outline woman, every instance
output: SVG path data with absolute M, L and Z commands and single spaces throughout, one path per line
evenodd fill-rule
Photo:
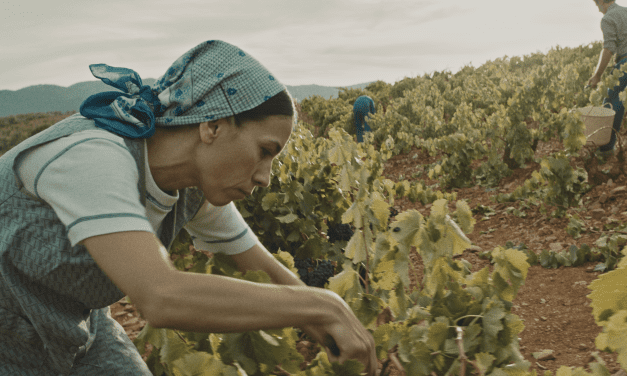
M 200 44 L 179 58 L 152 87 L 142 85 L 140 77 L 132 70 L 92 64 L 92 74 L 124 92 L 103 92 L 87 99 L 77 114 L 20 143 L 0 158 L 0 375 L 147 375 L 151 374 L 121 326 L 110 317 L 109 306 L 127 294 L 151 326 L 201 332 L 235 332 L 293 326 L 301 328 L 321 344 L 333 338 L 341 353 L 338 358 L 327 348 L 331 361 L 357 359 L 364 363 L 369 374 L 374 374 L 377 364 L 372 336 L 365 330 L 342 299 L 330 291 L 308 287 L 280 263 L 259 243 L 230 201 L 249 195 L 256 186 L 268 186 L 272 162 L 290 138 L 295 115 L 292 102 L 284 87 L 260 63 L 236 47 L 218 40 Z M 241 270 L 265 270 L 276 284 L 259 284 L 218 276 L 178 272 L 169 261 L 167 250 L 182 227 L 190 232 L 198 249 L 230 254 Z
M 604 41 L 603 46 L 595 72 L 588 82 L 589 87 L 595 88 L 600 81 L 603 74 L 613 55 L 616 54 L 615 61 L 615 65 L 611 71 L 619 69 L 627 62 L 627 8 L 619 6 L 612 0 L 594 0 L 599 11 L 604 14 L 601 22 L 601 26 Z M 603 107 L 612 107 L 615 112 L 613 124 L 613 130 L 609 144 L 600 146 L 599 151 L 603 153 L 613 153 L 617 137 L 616 134 L 620 131 L 625 111 L 624 105 L 619 97 L 620 93 L 624 91 L 627 86 L 627 75 L 623 74 L 619 79 L 619 84 L 608 90 L 608 95 L 603 102 Z
M 366 117 L 377 112 L 373 100 L 368 96 L 363 95 L 357 98 L 355 102 L 353 107 L 355 130 L 356 130 L 357 140 L 359 143 L 363 142 L 363 136 L 365 132 L 370 132 L 371 130 L 369 126 L 366 121 Z

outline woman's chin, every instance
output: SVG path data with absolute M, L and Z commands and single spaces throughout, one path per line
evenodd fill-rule
M 231 203 L 234 200 L 227 200 L 229 201 L 223 200 L 215 203 L 213 203 L 210 201 L 211 204 L 216 207 L 220 207 L 225 206 Z
M 231 203 L 234 200 L 231 198 L 222 196 L 218 197 L 208 197 L 206 194 L 205 197 L 209 203 L 213 206 L 218 207 L 225 206 Z
M 225 189 L 218 193 L 216 190 L 211 190 L 212 194 L 207 194 L 207 192 L 203 190 L 204 195 L 207 200 L 212 205 L 218 207 L 227 205 L 234 201 L 239 200 L 246 198 L 249 195 L 241 189 L 234 188 L 232 189 Z

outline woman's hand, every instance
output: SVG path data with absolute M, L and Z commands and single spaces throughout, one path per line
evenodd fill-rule
M 366 376 L 375 376 L 378 369 L 378 362 L 376 356 L 374 339 L 353 313 L 349 306 L 336 294 L 328 290 L 323 291 L 328 294 L 332 309 L 333 314 L 329 315 L 329 322 L 318 325 L 307 325 L 300 328 L 318 343 L 325 347 L 329 361 L 343 363 L 347 360 L 352 359 L 360 361 L 365 367 Z M 338 348 L 332 347 L 334 343 Z
M 587 86 L 588 86 L 594 89 L 598 86 L 597 85 L 600 81 L 600 80 L 596 75 L 589 79 Z
M 240 254 L 231 256 L 241 270 L 265 270 L 276 284 L 292 285 L 305 287 L 320 300 L 307 299 L 320 307 L 324 313 L 322 319 L 314 324 L 307 323 L 300 326 L 308 335 L 321 345 L 325 347 L 330 361 L 337 361 L 341 363 L 349 359 L 354 359 L 362 362 L 368 375 L 374 375 L 378 368 L 378 364 L 375 353 L 375 345 L 371 334 L 365 329 L 354 315 L 348 305 L 336 294 L 329 290 L 306 287 L 304 283 L 295 275 L 276 260 L 260 243 L 249 250 Z

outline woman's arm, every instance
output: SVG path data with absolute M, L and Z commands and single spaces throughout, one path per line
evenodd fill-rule
M 220 276 L 181 272 L 175 269 L 165 255 L 163 246 L 153 234 L 148 232 L 121 232 L 87 238 L 83 243 L 98 265 L 123 292 L 128 295 L 151 325 L 155 327 L 166 327 L 199 332 L 239 332 L 258 329 L 282 328 L 288 326 L 301 326 L 308 322 L 317 323 L 325 321 L 326 314 L 318 307 L 332 305 L 332 294 L 302 286 L 283 286 L 268 284 L 261 284 Z
M 593 88 L 597 88 L 596 87 L 602 76 L 606 68 L 610 61 L 613 54 L 608 48 L 604 48 L 600 55 L 598 64 L 592 77 L 587 84 Z
M 222 276 L 181 272 L 175 269 L 167 258 L 165 249 L 153 233 L 139 231 L 114 233 L 87 238 L 82 242 L 98 265 L 117 286 L 128 295 L 151 326 L 199 332 L 238 332 L 289 327 L 305 328 L 319 343 L 324 343 L 327 336 L 334 338 L 341 355 L 330 360 L 343 362 L 348 359 L 356 359 L 365 364 L 368 374 L 373 374 L 377 367 L 374 340 L 341 298 L 331 291 L 299 285 L 260 284 Z M 278 280 L 283 278 L 279 271 Z

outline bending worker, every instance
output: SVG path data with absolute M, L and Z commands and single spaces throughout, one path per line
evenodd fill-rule
M 93 75 L 121 91 L 98 93 L 82 103 L 80 112 L 19 143 L 0 158 L 0 375 L 152 375 L 138 351 L 111 315 L 109 307 L 127 294 L 151 327 L 208 333 L 239 332 L 297 326 L 321 344 L 330 337 L 335 340 L 340 353 L 327 348 L 331 361 L 360 360 L 372 376 L 378 366 L 372 336 L 360 323 L 346 303 L 333 291 L 305 286 L 298 277 L 276 260 L 256 238 L 231 201 L 250 195 L 256 187 L 269 186 L 272 162 L 288 142 L 295 119 L 294 104 L 285 87 L 255 59 L 233 45 L 218 41 L 207 41 L 186 52 L 151 86 L 143 85 L 140 76 L 132 70 L 99 64 L 90 66 Z M 241 271 L 264 270 L 275 284 L 260 284 L 217 275 L 180 272 L 173 267 L 167 252 L 178 232 L 184 228 L 192 235 L 196 249 L 225 253 L 233 259 Z
M 354 104 L 353 108 L 355 128 L 356 133 L 357 137 L 357 142 L 363 142 L 363 133 L 372 131 L 366 121 L 366 117 L 370 114 L 376 113 L 376 111 L 373 99 L 368 96 L 363 95 L 357 98 Z
M 601 23 L 601 27 L 603 34 L 603 48 L 594 74 L 587 84 L 595 89 L 613 55 L 616 54 L 614 69 L 619 69 L 627 60 L 627 8 L 618 5 L 612 0 L 594 0 L 600 12 L 604 14 Z M 620 77 L 619 84 L 613 88 L 608 90 L 608 97 L 604 99 L 603 106 L 609 107 L 610 102 L 615 113 L 613 124 L 613 130 L 610 142 L 606 145 L 600 146 L 599 151 L 604 152 L 610 152 L 614 150 L 616 139 L 616 134 L 620 130 L 625 110 L 623 103 L 619 100 L 619 94 L 627 87 L 627 73 Z

